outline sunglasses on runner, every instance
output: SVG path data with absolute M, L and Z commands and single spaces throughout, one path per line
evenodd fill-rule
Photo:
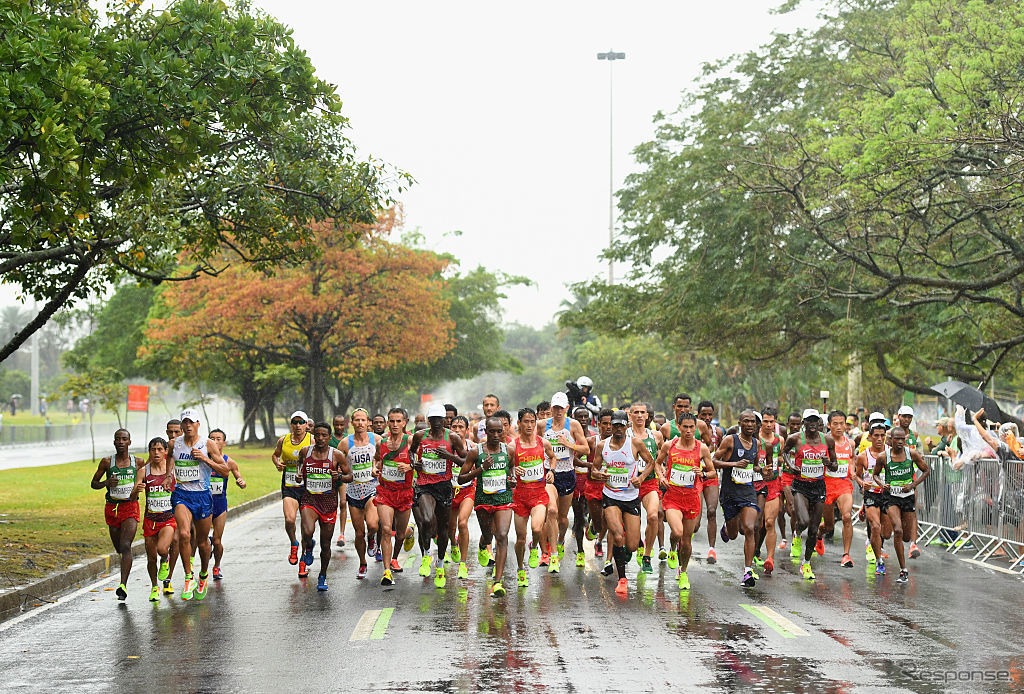
M 303 424 L 307 423 L 304 420 L 300 419 L 293 419 L 292 421 L 291 419 L 291 424 Z

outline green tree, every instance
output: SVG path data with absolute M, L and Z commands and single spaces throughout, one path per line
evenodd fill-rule
M 87 0 L 13 0 L 0 7 L 0 206 L 0 281 L 17 285 L 42 303 L 37 315 L 0 347 L 1 362 L 68 302 L 95 294 L 125 275 L 154 282 L 220 273 L 229 262 L 244 262 L 262 268 L 315 255 L 316 246 L 309 221 L 327 219 L 368 222 L 410 179 L 389 173 L 378 161 L 358 161 L 345 132 L 348 124 L 335 88 L 318 78 L 306 54 L 295 43 L 289 29 L 241 0 L 233 4 L 203 0 L 174 0 L 160 9 L 144 9 L 139 2 L 113 6 L 101 17 Z
M 64 355 L 65 364 L 76 371 L 82 372 L 94 368 L 117 368 L 127 379 L 146 375 L 136 362 L 138 350 L 143 340 L 143 330 L 154 299 L 155 287 L 145 284 L 125 283 L 118 287 L 106 302 L 92 308 L 89 312 L 90 332 L 79 339 L 73 348 Z
M 114 368 L 104 367 L 89 370 L 83 373 L 69 376 L 60 387 L 59 394 L 76 400 L 89 399 L 88 416 L 93 460 L 96 461 L 96 446 L 93 422 L 94 418 L 94 410 L 97 406 L 101 409 L 112 413 L 117 417 L 118 427 L 122 427 L 121 408 L 125 403 L 127 396 L 127 387 L 123 382 L 124 376 Z

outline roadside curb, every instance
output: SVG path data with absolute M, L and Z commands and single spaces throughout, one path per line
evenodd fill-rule
M 100 576 L 119 566 L 119 554 L 113 552 L 90 559 L 61 571 L 56 572 L 34 582 L 14 589 L 0 595 L 0 622 L 14 616 L 21 611 L 25 603 L 47 601 Z M 280 492 L 275 491 L 230 508 L 232 516 L 248 513 L 267 505 L 280 498 Z M 133 557 L 146 557 L 144 540 L 140 538 L 132 544 Z

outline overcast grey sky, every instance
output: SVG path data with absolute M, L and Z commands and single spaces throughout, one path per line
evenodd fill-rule
M 351 2 L 316 0 L 256 0 L 256 4 L 294 29 L 297 43 L 308 53 L 323 78 L 337 85 L 352 125 L 351 136 L 362 153 L 377 156 L 414 175 L 418 183 L 402 197 L 408 228 L 420 228 L 431 248 L 456 254 L 467 269 L 479 264 L 531 277 L 537 285 L 513 290 L 505 306 L 507 319 L 542 327 L 567 296 L 566 284 L 607 272 L 597 256 L 608 243 L 609 62 L 597 60 L 596 53 L 611 49 L 626 53 L 626 60 L 614 62 L 614 177 L 616 188 L 634 167 L 629 151 L 653 135 L 652 115 L 677 108 L 681 92 L 691 86 L 702 63 L 766 43 L 772 31 L 814 24 L 812 9 L 777 17 L 768 11 L 780 2 L 745 0 L 633 2 Z M 15 293 L 9 289 L 1 294 L 9 302 Z M 461 238 L 445 234 L 461 229 Z

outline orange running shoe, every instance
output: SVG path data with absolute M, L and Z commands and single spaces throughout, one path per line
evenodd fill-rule
M 401 565 L 396 559 L 391 559 L 391 568 L 392 572 L 399 573 L 403 571 L 403 567 Z
M 815 546 L 815 550 L 820 556 L 824 556 L 825 550 L 823 539 L 819 537 L 816 542 Z
M 714 548 L 710 548 L 707 555 L 706 560 L 706 564 L 715 564 L 717 561 L 717 556 L 716 552 Z
M 766 575 L 770 575 L 773 571 L 774 567 L 774 563 L 771 557 L 765 560 L 763 567 Z
M 614 592 L 620 595 L 628 595 L 628 580 L 625 578 L 620 578 Z
M 298 563 L 298 543 L 296 542 L 291 544 L 289 557 L 288 560 L 291 565 L 294 565 Z
M 847 568 L 851 568 L 855 565 L 849 554 L 844 554 L 841 562 L 841 566 Z

